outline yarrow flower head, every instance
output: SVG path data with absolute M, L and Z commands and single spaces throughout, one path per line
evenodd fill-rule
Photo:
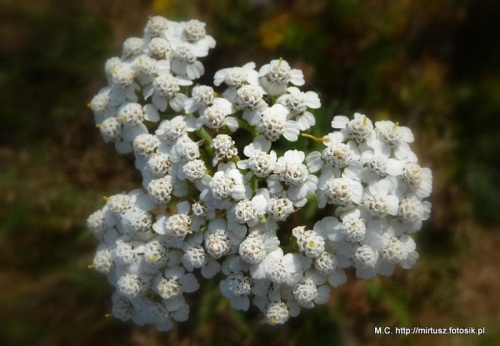
M 391 275 L 398 266 L 410 270 L 419 258 L 412 236 L 430 216 L 431 204 L 426 200 L 432 192 L 432 171 L 421 164 L 409 146 L 415 139 L 410 129 L 388 120 L 375 122 L 357 112 L 352 119 L 343 115 L 333 116 L 330 133 L 318 138 L 307 132 L 316 126 L 315 112 L 322 106 L 317 92 L 300 90 L 305 83 L 303 72 L 281 58 L 258 67 L 252 62 L 215 71 L 212 85 L 199 84 L 199 79 L 205 72 L 204 59 L 216 45 L 202 21 L 174 22 L 160 16 L 149 17 L 142 37 L 131 37 L 123 43 L 121 55 L 106 60 L 104 70 L 108 84 L 88 103 L 104 142 L 112 142 L 119 153 L 133 155 L 135 166 L 142 177 L 142 188 L 105 197 L 105 204 L 87 218 L 87 227 L 99 243 L 90 267 L 107 276 L 115 291 L 111 299 L 113 316 L 123 321 L 152 325 L 162 332 L 189 318 L 190 294 L 200 289 L 199 278 L 211 279 L 221 272 L 220 293 L 234 309 L 246 311 L 254 304 L 261 310 L 264 324 L 279 325 L 298 315 L 301 309 L 327 303 L 331 289 L 347 282 L 346 268 L 350 268 L 357 278 L 370 279 L 377 275 Z M 312 220 L 315 210 L 323 208 L 322 219 Z M 307 225 L 297 224 L 301 218 L 311 222 Z

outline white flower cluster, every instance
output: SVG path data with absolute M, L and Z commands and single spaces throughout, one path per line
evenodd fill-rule
M 391 275 L 397 263 L 408 270 L 419 259 L 415 244 L 410 235 L 420 229 L 430 212 L 430 203 L 423 200 L 431 195 L 432 171 L 420 166 L 409 145 L 414 140 L 410 129 L 389 121 L 373 122 L 364 115 L 356 113 L 353 120 L 337 115 L 332 122 L 333 131 L 323 138 L 302 135 L 324 143 L 324 149 L 307 154 L 297 150 L 288 150 L 280 155 L 274 141 L 297 141 L 301 133 L 316 124 L 311 110 L 321 107 L 316 92 L 298 90 L 304 83 L 303 73 L 279 58 L 257 69 L 253 62 L 215 72 L 214 87 L 192 83 L 205 72 L 198 58 L 206 56 L 216 41 L 205 32 L 205 24 L 196 20 L 178 23 L 156 16 L 149 19 L 142 38 L 129 38 L 124 42 L 122 56 L 109 59 L 104 66 L 109 85 L 98 93 L 89 104 L 104 140 L 113 142 L 120 153 L 134 152 L 136 166 L 143 178 L 143 188 L 107 197 L 104 207 L 90 215 L 86 225 L 100 242 L 92 267 L 106 275 L 115 289 L 112 313 L 118 319 L 131 320 L 138 324 L 152 324 L 162 331 L 172 329 L 172 321 L 188 320 L 189 308 L 184 296 L 199 289 L 199 278 L 211 278 L 221 272 L 220 291 L 235 309 L 248 310 L 251 302 L 263 312 L 266 324 L 282 324 L 305 308 L 326 303 L 331 289 L 346 282 L 346 268 L 353 267 L 357 277 L 367 279 L 378 275 Z M 287 232 L 282 230 L 292 214 L 309 202 L 332 209 L 333 215 L 318 221 L 312 227 L 298 226 Z M 243 129 L 252 135 L 248 144 L 234 134 Z

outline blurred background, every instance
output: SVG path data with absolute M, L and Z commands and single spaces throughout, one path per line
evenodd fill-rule
M 126 2 L 115 0 L 0 0 L 0 345 L 234 345 L 500 345 L 500 154 L 500 42 L 499 35 L 500 2 L 493 0 L 361 0 L 240 0 L 236 1 L 132 0 Z M 191 318 L 167 334 L 104 317 L 110 311 L 112 291 L 105 277 L 89 269 L 97 243 L 85 228 L 85 217 L 103 205 L 102 195 L 111 195 L 141 185 L 130 158 L 120 157 L 100 137 L 86 104 L 105 83 L 103 66 L 106 59 L 120 54 L 122 41 L 131 36 L 140 36 L 149 15 L 160 14 L 177 21 L 195 18 L 206 22 L 208 32 L 217 40 L 217 46 L 203 62 L 208 73 L 202 80 L 208 84 L 216 70 L 253 61 L 259 66 L 280 56 L 305 73 L 307 84 L 303 89 L 318 91 L 324 108 L 318 113 L 319 125 L 328 125 L 332 115 L 362 112 L 377 120 L 389 118 L 413 129 L 416 140 L 413 145 L 422 166 L 432 167 L 434 176 L 433 213 L 416 238 L 421 259 L 411 272 L 399 268 L 392 277 L 363 281 L 355 279 L 351 272 L 347 284 L 333 291 L 329 304 L 306 311 L 280 328 L 260 325 L 260 312 L 236 313 L 219 294 L 216 281 L 204 283 L 199 294 L 191 295 Z M 485 336 L 374 336 L 375 326 L 486 327 Z

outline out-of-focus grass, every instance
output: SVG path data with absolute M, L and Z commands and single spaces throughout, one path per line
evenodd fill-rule
M 76 2 L 58 0 L 20 1 L 0 3 L 0 99 L 2 124 L 0 134 L 0 345 L 149 345 L 162 344 L 205 345 L 302 344 L 335 345 L 351 344 L 386 345 L 489 345 L 500 344 L 500 302 L 499 214 L 498 157 L 500 43 L 494 34 L 500 5 L 492 1 L 468 2 L 447 0 L 404 1 L 400 2 L 336 0 L 259 1 L 193 1 L 167 0 L 119 2 L 115 0 Z M 219 68 L 240 65 L 252 59 L 259 65 L 281 56 L 306 74 L 306 89 L 318 90 L 324 107 L 316 113 L 317 125 L 311 133 L 321 137 L 330 126 L 331 115 L 364 112 L 376 119 L 391 118 L 411 127 L 415 133 L 414 147 L 423 164 L 434 169 L 433 215 L 416 238 L 421 258 L 413 271 L 397 270 L 395 276 L 359 282 L 351 272 L 349 283 L 333 291 L 330 301 L 277 328 L 261 325 L 259 312 L 252 308 L 247 314 L 233 311 L 219 293 L 217 279 L 203 284 L 199 293 L 189 296 L 192 308 L 190 320 L 167 334 L 104 317 L 110 309 L 111 290 L 105 278 L 88 269 L 97 243 L 85 229 L 85 217 L 104 203 L 101 197 L 139 186 L 139 180 L 130 160 L 115 154 L 112 147 L 103 144 L 84 106 L 104 82 L 102 67 L 106 58 L 118 54 L 124 38 L 138 35 L 153 8 L 175 21 L 195 17 L 208 22 L 207 29 L 217 40 L 217 48 L 203 61 L 208 72 L 201 82 L 211 84 L 211 75 Z M 375 326 L 486 327 L 486 336 L 374 336 Z M 293 218 L 293 223 L 314 224 L 313 211 L 307 210 Z M 318 150 L 323 145 L 303 138 L 296 143 L 298 149 Z

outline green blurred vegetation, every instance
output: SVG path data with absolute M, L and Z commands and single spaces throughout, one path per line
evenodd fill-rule
M 0 3 L 0 95 L 2 125 L 0 129 L 0 284 L 0 345 L 154 345 L 158 344 L 213 345 L 314 345 L 491 345 L 500 344 L 500 275 L 500 212 L 500 162 L 497 151 L 500 146 L 500 50 L 499 29 L 500 3 L 493 0 L 407 0 L 397 1 L 367 0 L 227 1 L 135 0 L 124 2 L 113 0 L 64 1 L 60 0 L 5 0 Z M 421 259 L 412 271 L 398 270 L 393 277 L 364 281 L 353 279 L 334 291 L 327 306 L 304 312 L 284 326 L 273 328 L 259 324 L 260 314 L 254 310 L 244 314 L 232 310 L 219 294 L 215 280 L 204 284 L 199 294 L 191 296 L 191 319 L 166 334 L 103 317 L 110 309 L 111 290 L 105 278 L 87 269 L 97 244 L 85 227 L 86 215 L 104 204 L 100 197 L 136 187 L 139 179 L 129 158 L 120 157 L 100 139 L 85 105 L 104 83 L 103 61 L 118 53 L 124 39 L 140 34 L 149 14 L 162 14 L 173 20 L 201 19 L 218 42 L 215 51 L 203 61 L 208 72 L 202 81 L 210 84 L 214 71 L 253 60 L 259 65 L 280 56 L 305 72 L 308 89 L 319 91 L 323 105 L 314 134 L 321 136 L 333 115 L 363 112 L 376 119 L 392 118 L 414 129 L 416 140 L 413 146 L 424 166 L 430 166 L 434 172 L 433 215 L 416 239 Z M 486 327 L 486 336 L 374 336 L 374 326 Z M 299 147 L 315 145 L 302 138 Z M 315 222 L 296 218 L 293 222 Z

